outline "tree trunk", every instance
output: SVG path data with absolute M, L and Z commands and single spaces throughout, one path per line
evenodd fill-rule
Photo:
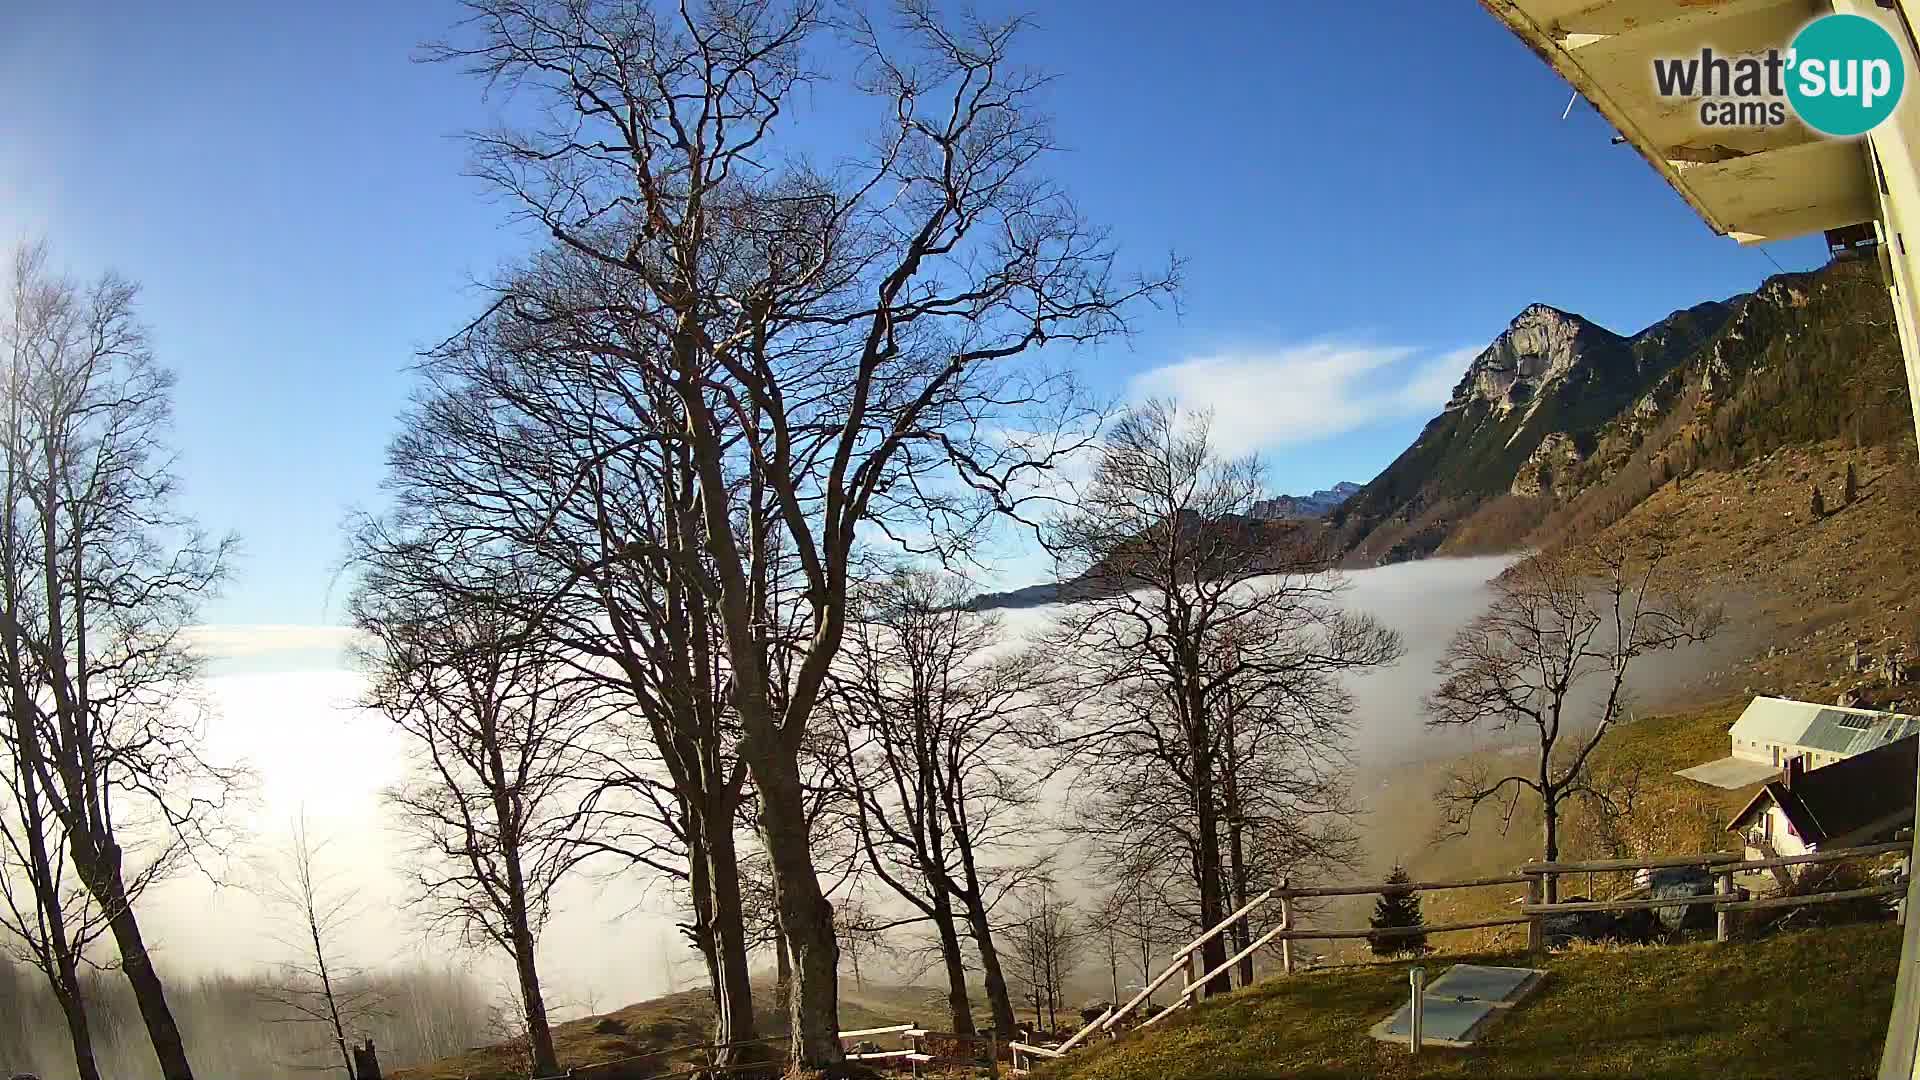
M 936 888 L 934 899 L 934 920 L 948 981 L 948 1002 L 953 1031 L 959 1035 L 970 1036 L 976 1033 L 966 979 L 966 971 L 951 901 L 946 892 Z
M 559 1069 L 550 1026 L 537 973 L 536 938 L 528 913 L 527 890 L 521 858 L 520 821 L 512 792 L 517 792 L 506 768 L 498 736 L 489 717 L 481 732 L 487 754 L 495 826 L 498 831 L 501 861 L 506 875 L 506 888 L 504 920 L 519 985 L 534 1072 L 542 1077 L 557 1074 Z
M 1193 792 L 1198 844 L 1196 872 L 1199 897 L 1201 931 L 1205 932 L 1218 925 L 1226 916 L 1220 871 L 1222 857 L 1218 818 L 1211 767 L 1211 748 L 1207 745 L 1208 733 L 1197 719 L 1189 722 L 1193 773 Z M 1201 948 L 1202 971 L 1213 971 L 1222 966 L 1228 957 L 1226 935 L 1214 935 Z M 1232 990 L 1230 972 L 1222 972 L 1207 983 L 1204 993 L 1208 998 Z
M 981 960 L 985 993 L 988 998 L 996 1035 L 1003 1040 L 1012 1039 L 1017 1022 L 1009 991 L 993 938 L 988 914 L 977 890 L 962 898 L 966 908 L 967 920 Z
M 85 1003 L 81 997 L 76 957 L 69 937 L 63 899 L 54 884 L 53 860 L 56 856 L 48 843 L 36 770 L 42 767 L 37 738 L 26 718 L 31 715 L 23 693 L 15 693 L 16 749 L 24 758 L 17 795 L 21 808 L 21 829 L 26 835 L 29 861 L 28 875 L 45 940 L 54 965 L 49 977 L 69 1031 L 79 1080 L 100 1080 Z M 17 650 L 9 649 L 12 656 L 17 664 Z
M 77 972 L 70 959 L 61 963 L 64 970 L 61 976 L 76 993 L 59 994 L 59 1002 L 67 1026 L 75 1060 L 75 1072 L 78 1080 L 102 1080 L 95 1058 L 89 1022 L 84 1005 L 77 995 Z
M 791 955 L 787 948 L 785 936 L 776 913 L 774 917 L 774 943 L 776 954 L 776 970 L 775 1001 L 778 1008 L 787 1009 L 791 1002 L 792 970 Z
M 539 1076 L 558 1075 L 559 1069 L 551 1029 L 537 972 L 534 940 L 523 910 L 517 910 L 512 914 L 510 931 L 519 986 L 527 1024 L 529 1043 L 535 1074 Z
M 317 972 L 336 1046 L 342 1057 L 343 1068 L 349 1080 L 354 1079 L 354 1070 L 343 1017 L 340 1012 L 330 973 L 328 968 L 319 919 L 314 907 L 311 890 L 307 890 L 306 912 Z
M 710 994 L 716 1007 L 716 1027 L 724 1016 L 723 988 L 724 982 L 710 918 L 714 906 L 708 856 L 699 816 L 687 807 L 684 817 L 688 846 L 688 882 L 693 920 L 692 929 L 694 946 L 701 955 L 707 972 Z
M 1241 851 L 1241 836 L 1237 826 L 1232 833 L 1232 873 L 1230 905 L 1235 911 L 1243 907 L 1249 902 L 1247 874 Z M 1253 938 L 1250 919 L 1242 918 L 1232 932 L 1234 951 L 1238 953 L 1244 951 L 1251 945 Z M 1238 976 L 1242 987 L 1251 986 L 1255 980 L 1255 962 L 1252 954 L 1248 953 L 1238 962 Z
M 1237 734 L 1233 726 L 1236 715 L 1230 702 L 1228 709 L 1225 748 L 1227 756 L 1222 782 L 1229 838 L 1228 849 L 1230 898 L 1228 903 L 1234 911 L 1243 908 L 1249 900 L 1249 874 L 1245 857 L 1245 825 L 1240 797 Z M 1244 952 L 1253 940 L 1251 920 L 1243 919 L 1237 923 L 1231 932 L 1234 953 Z M 1255 976 L 1254 957 L 1249 953 L 1240 960 L 1238 967 L 1240 986 L 1252 986 Z
M 131 988 L 158 1061 L 164 1080 L 192 1080 L 193 1073 L 184 1048 L 183 1038 L 166 1001 L 162 984 L 151 962 L 120 874 L 117 848 L 112 848 L 91 867 L 99 873 L 87 874 L 79 858 L 75 865 L 92 884 L 92 890 L 111 915 L 109 925 L 119 952 L 123 972 Z
M 803 788 L 795 756 L 750 735 L 740 744 L 761 799 L 760 830 L 769 858 L 782 933 L 791 955 L 794 980 L 790 995 L 792 1063 L 804 1068 L 836 1067 L 845 1060 L 838 1036 L 837 991 L 838 944 L 834 933 L 832 907 L 821 890 L 812 861 Z
M 775 905 L 794 968 L 795 982 L 790 997 L 792 1063 L 800 1068 L 837 1070 L 846 1058 L 838 1037 L 837 986 L 838 950 L 831 907 L 820 886 L 812 859 L 805 793 L 799 768 L 797 739 L 804 730 L 818 684 L 777 710 L 769 696 L 770 675 L 749 566 L 736 540 L 730 512 L 732 483 L 722 466 L 722 437 L 695 378 L 702 341 L 694 312 L 682 311 L 671 339 L 675 369 L 688 378 L 680 389 L 705 521 L 702 547 L 710 554 L 720 580 L 720 614 L 732 677 L 732 693 L 743 735 L 737 747 L 760 797 L 759 828 L 769 858 Z M 830 598 L 815 597 L 815 614 L 821 618 L 801 678 L 809 671 L 824 679 L 824 665 L 837 650 L 841 625 Z M 843 579 L 837 601 L 846 603 Z
M 716 1066 L 726 1067 L 763 1057 L 764 1048 L 751 1041 L 758 1038 L 747 958 L 747 948 L 732 813 L 702 815 L 711 906 L 706 921 L 715 958 L 716 987 L 715 1043 L 721 1044 L 715 1059 Z M 727 1047 L 727 1043 L 747 1043 L 738 1047 Z
M 1234 911 L 1244 907 L 1249 901 L 1249 876 L 1244 854 L 1244 830 L 1238 815 L 1237 784 L 1229 777 L 1227 784 L 1229 803 L 1229 873 L 1230 897 L 1228 903 Z M 1252 941 L 1251 920 L 1244 918 L 1236 923 L 1231 933 L 1235 953 L 1245 951 Z M 1250 952 L 1239 961 L 1238 970 L 1241 987 L 1251 986 L 1255 978 L 1254 959 Z
M 1142 983 L 1150 986 L 1157 973 L 1152 966 L 1152 948 L 1151 941 L 1146 938 L 1146 934 L 1143 930 L 1141 949 L 1140 967 Z M 1153 993 L 1149 992 L 1143 1004 L 1149 1009 L 1154 1005 Z

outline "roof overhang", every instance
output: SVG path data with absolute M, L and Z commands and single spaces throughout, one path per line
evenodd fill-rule
M 1864 140 L 1831 139 L 1812 131 L 1790 116 L 1784 126 L 1708 128 L 1701 124 L 1697 102 L 1659 96 L 1652 71 L 1654 58 L 1696 56 L 1704 46 L 1729 56 L 1785 47 L 1804 24 L 1831 8 L 1814 0 L 1480 0 L 1486 7 L 1598 109 L 1715 231 L 1747 244 L 1785 239 L 1876 219 L 1876 197 Z
M 1727 826 L 1725 831 L 1736 832 L 1744 831 L 1747 821 L 1755 816 L 1755 810 L 1765 810 L 1778 802 L 1778 783 L 1769 783 L 1754 793 L 1750 800 L 1735 814 Z

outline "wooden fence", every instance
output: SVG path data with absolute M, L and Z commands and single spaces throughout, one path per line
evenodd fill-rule
M 985 1067 L 990 1074 L 997 1074 L 1001 1047 L 993 1036 L 957 1036 L 931 1031 L 910 1023 L 889 1026 L 839 1031 L 837 1036 L 843 1044 L 898 1037 L 905 1044 L 901 1048 L 847 1053 L 848 1060 L 884 1067 L 903 1067 L 917 1076 L 923 1067 Z M 657 1062 L 664 1058 L 689 1057 L 700 1059 L 646 1075 L 648 1080 L 677 1080 L 716 1076 L 730 1072 L 769 1074 L 784 1070 L 780 1062 L 761 1057 L 724 1067 L 715 1065 L 718 1050 L 749 1046 L 772 1046 L 789 1042 L 787 1034 L 723 1043 L 697 1043 L 636 1054 L 619 1059 L 571 1068 L 566 1073 L 545 1080 L 596 1080 L 601 1077 L 632 1077 L 644 1062 Z M 959 1043 L 983 1046 L 984 1055 L 943 1053 Z
M 1717 911 L 1716 939 L 1728 940 L 1730 912 L 1805 906 L 1904 894 L 1905 877 L 1882 885 L 1830 893 L 1788 894 L 1741 901 L 1733 887 L 1733 875 L 1752 871 L 1868 858 L 1910 850 L 1910 841 L 1901 841 L 1750 861 L 1733 852 L 1717 852 L 1641 859 L 1530 863 L 1510 875 L 1471 879 L 1293 888 L 1285 882 L 1250 901 L 1184 947 L 1164 971 L 1128 1001 L 1106 1011 L 1059 1046 L 1049 1047 L 1015 1041 L 1010 1044 L 1013 1074 L 1023 1074 L 1037 1061 L 1060 1058 L 1098 1034 L 1117 1038 L 1121 1024 L 1162 987 L 1183 974 L 1185 982 L 1170 1006 L 1134 1025 L 1142 1029 L 1197 1001 L 1207 984 L 1262 948 L 1279 942 L 1284 973 L 1294 973 L 1293 941 L 1410 937 L 1526 924 L 1530 953 L 1545 951 L 1545 922 L 1548 915 L 1579 912 L 1618 912 L 1712 904 Z M 1525 884 L 1528 896 L 1515 916 L 1398 928 L 1297 928 L 1294 924 L 1295 899 L 1426 892 Z M 1694 896 L 1638 898 L 1546 904 L 1550 881 L 1583 874 L 1630 872 L 1689 867 L 1707 868 L 1715 878 L 1714 893 Z M 1278 924 L 1210 970 L 1195 976 L 1195 958 L 1205 945 L 1278 900 Z
M 1711 904 L 1716 910 L 1716 941 L 1729 940 L 1731 912 L 1799 907 L 1904 894 L 1906 886 L 1903 878 L 1881 885 L 1843 891 L 1780 895 L 1746 900 L 1738 899 L 1733 883 L 1735 874 L 1874 857 L 1911 850 L 1909 840 L 1877 844 L 1796 855 L 1749 860 L 1734 853 L 1717 852 L 1643 860 L 1610 860 L 1583 862 L 1530 863 L 1521 871 L 1529 879 L 1528 902 L 1520 909 L 1529 919 L 1529 948 L 1536 952 L 1544 946 L 1544 920 L 1549 914 L 1583 912 L 1618 912 Z M 1549 879 L 1578 873 L 1614 872 L 1695 867 L 1710 871 L 1715 881 L 1714 893 L 1691 896 L 1639 898 L 1547 904 L 1545 899 Z

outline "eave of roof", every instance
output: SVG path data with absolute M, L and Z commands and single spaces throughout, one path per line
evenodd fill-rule
M 1727 826 L 1728 832 L 1743 832 L 1745 822 L 1758 810 L 1763 812 L 1770 806 L 1778 806 L 1796 835 L 1804 842 L 1811 845 L 1819 842 L 1822 838 L 1818 824 L 1808 812 L 1804 805 L 1783 782 L 1776 781 L 1765 784 L 1734 817 Z
M 1483 0 L 1482 4 L 1590 102 L 1715 231 L 1745 243 L 1782 239 L 1875 219 L 1876 203 L 1867 156 L 1860 141 L 1824 138 L 1792 120 L 1780 127 L 1706 129 L 1700 123 L 1695 102 L 1660 97 L 1654 85 L 1652 62 L 1655 57 L 1696 55 L 1704 45 L 1728 55 L 1784 46 L 1817 11 L 1809 0 Z

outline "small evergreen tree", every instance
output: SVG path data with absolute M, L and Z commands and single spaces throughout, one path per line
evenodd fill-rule
M 1375 930 L 1422 926 L 1423 922 L 1419 895 L 1411 889 L 1396 889 L 1391 887 L 1381 892 L 1369 924 Z M 1419 954 L 1427 951 L 1426 936 L 1422 934 L 1384 936 L 1372 933 L 1368 937 L 1369 946 L 1375 955 L 1385 957 L 1409 953 Z M 1388 886 L 1411 884 L 1411 879 L 1404 867 L 1396 865 L 1388 879 Z
M 1851 506 L 1858 496 L 1858 485 L 1857 474 L 1854 463 L 1850 460 L 1846 463 L 1844 485 L 1844 504 Z

